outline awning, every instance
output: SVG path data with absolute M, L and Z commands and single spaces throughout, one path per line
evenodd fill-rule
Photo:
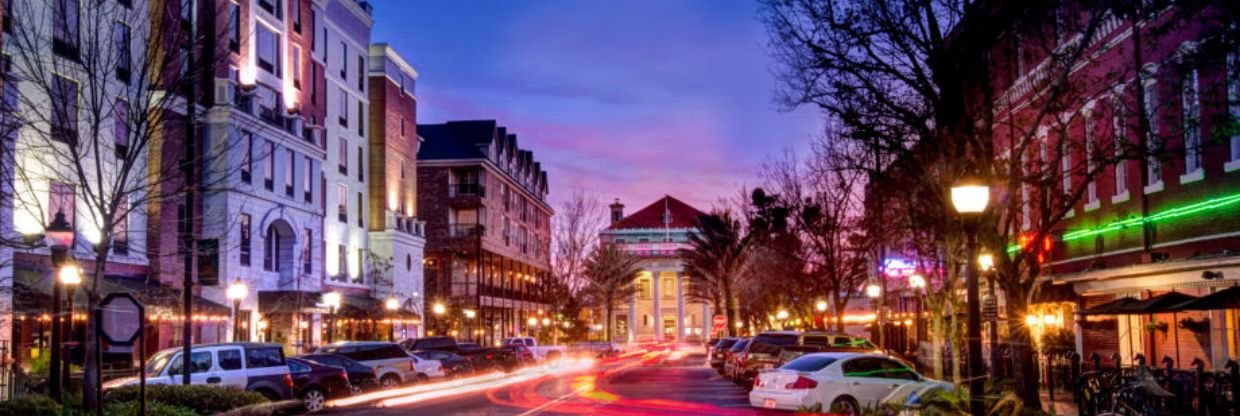
M 353 295 L 347 294 L 341 296 L 341 304 L 336 313 L 341 316 L 358 319 L 382 319 L 384 311 L 379 301 L 367 296 Z
M 1049 281 L 1045 281 L 1037 285 L 1037 289 L 1033 294 L 1032 303 L 1070 302 L 1074 302 L 1079 298 L 1072 285 L 1066 284 L 1055 284 Z
M 1124 314 L 1146 314 L 1175 312 L 1177 306 L 1197 298 L 1193 296 L 1178 292 L 1173 291 L 1159 295 L 1119 308 L 1118 312 Z
M 283 290 L 275 291 L 258 291 L 259 311 L 264 314 L 271 313 L 297 313 L 299 304 L 302 313 L 313 313 L 319 311 L 317 306 L 321 301 L 321 294 L 318 292 Z
M 1176 306 L 1175 310 L 1183 311 L 1188 310 L 1195 311 L 1212 310 L 1235 309 L 1240 309 L 1240 286 L 1234 286 L 1198 298 L 1189 300 Z
M 1133 303 L 1141 302 L 1140 300 L 1130 297 L 1124 297 L 1095 306 L 1094 307 L 1082 310 L 1077 313 L 1084 315 L 1110 315 L 1117 314 L 1117 311 Z

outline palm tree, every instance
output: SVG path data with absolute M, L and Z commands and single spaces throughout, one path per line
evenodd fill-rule
M 638 265 L 639 259 L 621 250 L 617 246 L 610 244 L 600 244 L 595 248 L 586 261 L 584 267 L 584 275 L 586 279 L 586 283 L 583 289 L 584 295 L 597 306 L 601 306 L 605 309 L 606 326 L 605 335 L 607 342 L 612 340 L 612 328 L 615 303 L 633 296 L 636 292 L 635 281 L 641 271 Z
M 717 211 L 700 217 L 698 223 L 699 231 L 689 235 L 689 248 L 681 250 L 680 254 L 685 272 L 690 275 L 699 277 L 703 283 L 714 285 L 722 298 L 724 308 L 729 324 L 725 331 L 732 331 L 731 327 L 737 320 L 737 309 L 734 291 L 737 282 L 748 267 L 750 238 L 744 231 L 741 222 L 733 217 L 731 213 L 726 211 Z

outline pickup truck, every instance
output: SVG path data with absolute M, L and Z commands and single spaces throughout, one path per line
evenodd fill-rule
M 512 338 L 506 338 L 502 341 L 502 345 L 507 346 L 511 345 L 524 346 L 531 352 L 535 359 L 541 362 L 550 360 L 551 361 L 557 360 L 567 356 L 567 348 L 564 346 L 539 346 L 535 338 L 531 337 L 514 337 Z

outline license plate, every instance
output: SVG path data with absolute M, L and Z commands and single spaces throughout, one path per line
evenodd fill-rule
M 769 398 L 764 400 L 763 407 L 765 408 L 772 409 L 776 407 L 776 403 L 774 399 L 769 399 Z

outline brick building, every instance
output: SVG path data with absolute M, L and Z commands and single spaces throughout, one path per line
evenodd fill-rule
M 546 173 L 531 152 L 518 146 L 517 137 L 491 119 L 419 125 L 417 129 L 424 142 L 418 157 L 418 217 L 426 222 L 428 242 L 425 261 L 426 301 L 432 311 L 428 315 L 428 334 L 448 334 L 492 344 L 509 335 L 535 334 L 548 307 L 542 288 L 550 275 L 550 221 L 553 211 L 546 199 L 549 190 Z
M 1074 296 L 1051 299 L 1029 310 L 1035 335 L 1063 328 L 1074 332 L 1078 349 L 1084 356 L 1120 354 L 1128 364 L 1139 353 L 1151 364 L 1168 355 L 1182 368 L 1198 357 L 1215 369 L 1240 353 L 1236 311 L 1148 309 L 1157 301 L 1118 313 L 1103 313 L 1091 308 L 1124 297 L 1149 300 L 1171 292 L 1193 296 L 1207 295 L 1240 282 L 1240 167 L 1240 136 L 1232 136 L 1226 128 L 1240 113 L 1234 101 L 1240 85 L 1235 66 L 1240 55 L 1234 42 L 1224 42 L 1225 17 L 1215 5 L 1157 6 L 1134 18 L 1105 13 L 1092 20 L 1074 1 L 1033 11 L 1045 13 L 1046 18 L 1029 22 L 1007 20 L 1016 4 L 995 7 L 985 30 L 975 32 L 987 53 L 993 101 L 989 105 L 998 124 L 1013 126 L 994 130 L 996 152 L 1000 158 L 1014 157 L 1012 145 L 1023 131 L 1036 131 L 1036 143 L 1023 151 L 1029 168 L 1062 170 L 1063 174 L 1045 187 L 1024 186 L 1015 197 L 1026 202 L 1015 226 L 1027 229 L 1042 215 L 1035 202 L 1044 194 L 1082 192 L 1046 245 L 1042 260 L 1048 283 L 1043 292 L 1070 287 Z M 1055 69 L 1049 62 L 1064 45 L 1079 41 L 1086 26 L 1097 30 L 1083 61 L 1070 72 L 1071 102 L 1037 126 L 1034 117 L 1046 96 L 1041 88 Z M 1134 148 L 1135 156 L 1119 156 Z

